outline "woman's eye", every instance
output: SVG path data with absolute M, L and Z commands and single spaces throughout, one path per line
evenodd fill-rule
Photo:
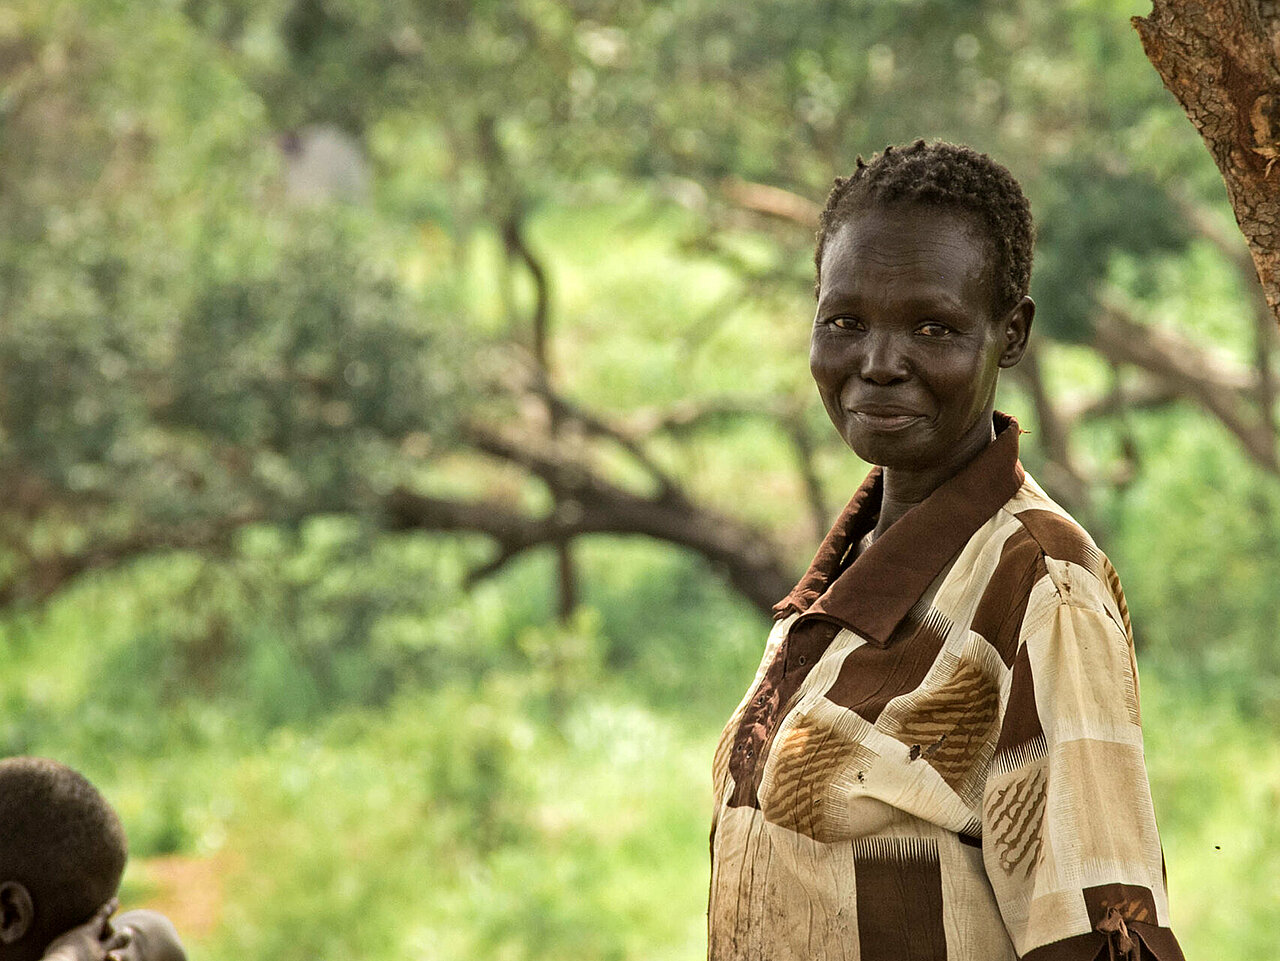
M 944 336 L 950 333 L 950 328 L 943 324 L 936 322 L 926 322 L 917 329 L 918 333 L 930 337 L 939 337 Z
M 864 326 L 861 320 L 853 317 L 842 316 L 834 318 L 828 322 L 839 328 L 845 330 L 861 330 Z

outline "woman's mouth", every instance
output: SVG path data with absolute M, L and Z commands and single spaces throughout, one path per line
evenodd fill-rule
M 920 420 L 922 415 L 904 411 L 882 410 L 855 410 L 851 412 L 854 419 L 864 427 L 873 431 L 886 432 L 892 432 L 901 430 Z

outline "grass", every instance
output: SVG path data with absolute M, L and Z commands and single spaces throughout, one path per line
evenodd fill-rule
M 764 627 L 693 561 L 644 545 L 606 541 L 583 546 L 583 564 L 594 570 L 586 611 L 568 629 L 539 627 L 541 612 L 517 599 L 547 586 L 548 567 L 535 557 L 474 597 L 456 595 L 438 612 L 491 633 L 475 640 L 470 670 L 410 679 L 382 704 L 330 703 L 298 722 L 245 692 L 216 688 L 164 694 L 146 683 L 147 624 L 167 573 L 172 592 L 185 591 L 183 565 L 146 566 L 84 583 L 39 616 L 9 617 L 1 635 L 7 748 L 54 755 L 84 769 L 101 785 L 125 818 L 136 855 L 125 886 L 126 903 L 156 903 L 176 914 L 197 959 L 421 958 L 468 961 L 695 959 L 703 955 L 710 755 L 718 730 L 755 666 Z M 1231 700 L 1188 695 L 1179 679 L 1143 661 L 1144 709 L 1152 784 L 1166 851 L 1174 916 L 1188 955 L 1242 961 L 1268 957 L 1280 909 L 1268 879 L 1280 875 L 1280 751 Z M 263 685 L 281 699 L 306 690 L 310 680 L 298 664 L 253 662 L 264 675 L 225 673 L 240 686 Z M 98 681 L 119 692 L 103 665 L 129 663 L 135 680 L 131 695 L 103 705 Z M 213 895 L 174 897 L 175 884 L 216 877 Z M 505 615 L 491 608 L 513 599 Z

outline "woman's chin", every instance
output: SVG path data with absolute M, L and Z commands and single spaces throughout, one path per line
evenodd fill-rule
M 883 467 L 901 469 L 915 469 L 921 462 L 919 439 L 898 433 L 888 434 L 871 431 L 860 430 L 847 432 L 844 438 L 847 445 L 865 463 Z

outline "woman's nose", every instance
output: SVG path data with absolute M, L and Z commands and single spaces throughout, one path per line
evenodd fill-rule
M 862 340 L 860 356 L 858 360 L 858 373 L 863 380 L 878 384 L 889 384 L 905 379 L 909 374 L 910 370 L 907 356 L 901 345 L 891 333 L 871 333 Z

